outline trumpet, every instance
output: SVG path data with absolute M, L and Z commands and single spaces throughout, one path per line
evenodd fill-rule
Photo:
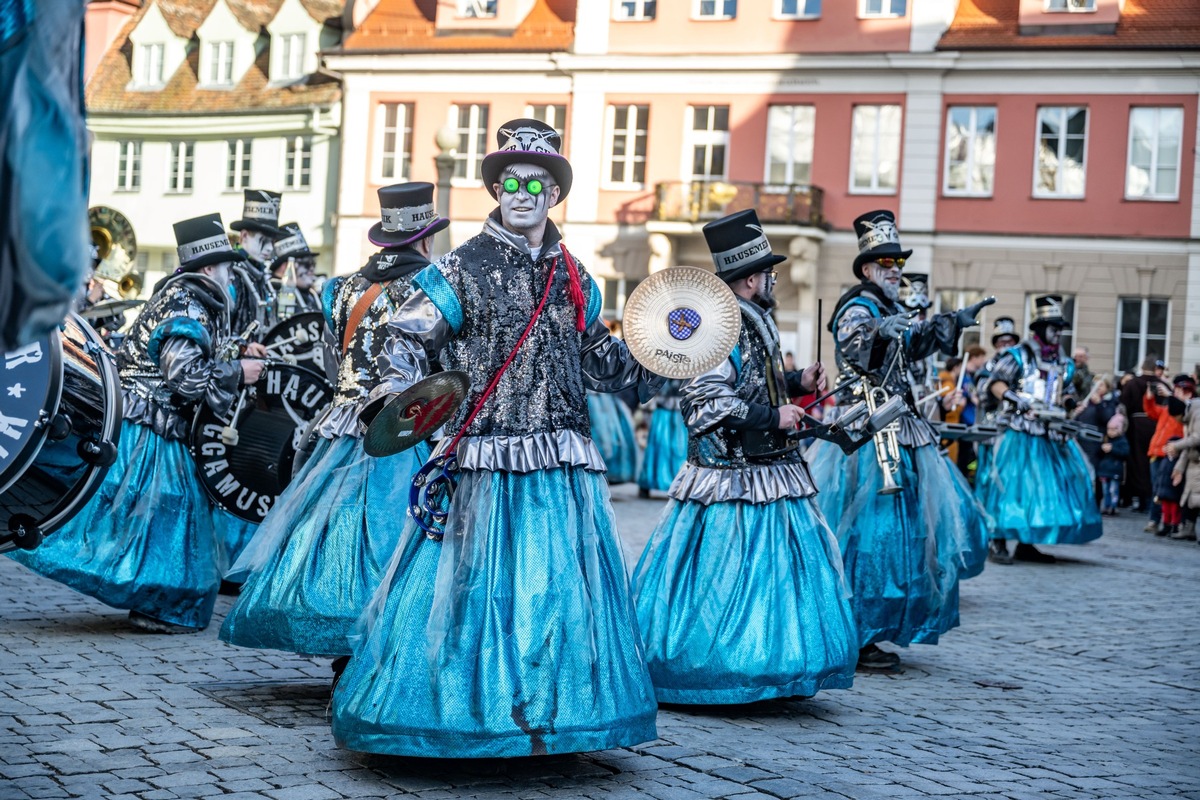
M 873 435 L 877 461 L 882 472 L 883 484 L 878 493 L 883 496 L 898 493 L 902 488 L 897 479 L 900 470 L 901 460 L 898 438 L 898 423 L 894 420 Z M 892 399 L 883 387 L 872 386 L 864 377 L 863 387 L 864 399 L 868 412 L 873 416 L 878 409 L 888 404 Z

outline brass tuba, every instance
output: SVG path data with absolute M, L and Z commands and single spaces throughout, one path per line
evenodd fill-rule
M 145 275 L 136 267 L 137 242 L 132 226 L 124 215 L 110 207 L 98 206 L 89 209 L 88 214 L 92 241 L 96 245 L 100 262 L 96 269 L 95 277 L 116 283 L 120 297 L 127 299 L 135 298 L 141 293 Z
M 897 479 L 901 464 L 898 437 L 898 421 L 893 421 L 873 436 L 877 461 L 882 472 L 883 485 L 877 494 L 890 495 L 898 492 L 902 489 Z M 868 379 L 864 377 L 862 385 L 865 403 L 871 416 L 890 399 L 886 390 L 882 387 L 873 386 Z

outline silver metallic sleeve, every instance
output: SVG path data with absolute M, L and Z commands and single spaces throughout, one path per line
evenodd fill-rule
M 369 400 L 403 391 L 429 374 L 429 359 L 437 355 L 451 338 L 453 332 L 450 324 L 424 291 L 416 290 L 396 311 L 387 325 L 388 338 L 376 362 L 383 381 L 370 392 Z
M 850 305 L 837 321 L 836 333 L 840 355 L 846 360 L 853 363 L 861 372 L 870 372 L 880 367 L 890 341 L 877 336 L 880 321 L 863 305 Z
M 231 406 L 241 379 L 241 367 L 235 362 L 221 362 L 207 358 L 199 345 L 193 340 L 182 337 L 170 337 L 161 345 L 159 353 L 159 366 L 164 377 L 164 386 L 174 394 L 188 401 L 202 401 L 219 414 L 224 414 Z
M 585 387 L 593 391 L 613 393 L 637 384 L 639 391 L 639 400 L 646 402 L 657 393 L 666 379 L 651 372 L 637 362 L 630 353 L 625 343 L 610 334 L 604 323 L 596 319 L 583 335 L 581 363 Z
M 690 435 L 700 436 L 710 431 L 729 416 L 743 421 L 749 414 L 749 406 L 737 396 L 734 389 L 736 374 L 732 360 L 727 358 L 721 365 L 696 377 L 682 387 L 681 393 L 682 399 L 681 405 Z

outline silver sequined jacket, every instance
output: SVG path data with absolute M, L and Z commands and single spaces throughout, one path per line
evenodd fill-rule
M 276 294 L 270 279 L 270 274 L 266 267 L 253 261 L 247 262 L 234 262 L 231 269 L 231 278 L 234 289 L 234 303 L 230 319 L 230 331 L 233 336 L 240 336 L 252 322 L 258 321 L 258 327 L 249 338 L 253 341 L 260 341 L 276 322 Z
M 348 276 L 331 279 L 323 290 L 322 301 L 327 327 L 339 352 L 342 350 L 348 320 L 363 294 L 375 283 L 388 282 L 386 287 L 365 312 L 351 337 L 348 350 L 342 356 L 337 373 L 334 399 L 329 411 L 318 427 L 318 434 L 325 438 L 344 436 L 362 437 L 358 425 L 358 417 L 371 391 L 381 380 L 378 360 L 387 337 L 387 326 L 390 319 L 413 292 L 412 279 L 419 269 L 428 266 L 428 261 L 411 248 L 403 248 L 408 252 L 383 252 L 374 256 L 363 270 Z
M 1047 361 L 1041 357 L 1040 346 L 1027 340 L 1017 346 L 998 353 L 986 366 L 987 376 L 979 388 L 981 406 L 988 419 L 998 425 L 1029 434 L 1041 436 L 1047 435 L 1061 442 L 1061 434 L 1048 432 L 1045 422 L 1032 414 L 1018 415 L 1008 401 L 995 398 L 990 391 L 992 383 L 998 381 L 1005 383 L 1013 392 L 1028 395 L 1043 405 L 1061 409 L 1062 398 L 1074 395 L 1073 379 L 1075 370 L 1075 362 L 1059 353 L 1058 358 Z M 1054 398 L 1046 396 L 1047 391 L 1054 394 Z
M 735 500 L 756 503 L 769 503 L 783 498 L 812 496 L 816 491 L 804 460 L 778 425 L 778 416 L 772 409 L 787 403 L 790 394 L 801 394 L 800 372 L 784 373 L 777 328 L 770 315 L 753 303 L 739 298 L 742 315 L 742 331 L 736 348 L 722 364 L 687 383 L 682 390 L 682 408 L 689 433 L 687 461 L 671 485 L 668 495 L 677 500 L 708 504 Z
M 542 249 L 535 260 L 525 239 L 500 225 L 498 208 L 485 224 L 483 231 L 413 278 L 417 290 L 394 315 L 389 326 L 390 337 L 380 361 L 384 382 L 372 392 L 372 398 L 403 390 L 428 373 L 428 360 L 440 354 L 445 369 L 466 371 L 472 387 L 466 401 L 446 430 L 451 436 L 459 430 L 523 333 L 544 293 L 552 267 L 557 264 L 549 297 L 542 315 L 456 449 L 461 469 L 525 472 L 571 465 L 604 472 L 605 464 L 591 439 L 585 389 L 613 392 L 636 384 L 646 400 L 661 386 L 661 380 L 638 365 L 622 342 L 612 337 L 599 319 L 601 298 L 598 286 L 578 264 L 586 305 L 585 331 L 577 330 L 576 308 L 568 296 L 568 270 L 563 261 L 558 230 L 548 221 Z
M 184 273 L 167 280 L 142 309 L 117 354 L 117 364 L 123 391 L 123 419 L 150 427 L 155 433 L 168 439 L 183 440 L 188 438 L 193 404 L 204 402 L 220 414 L 226 413 L 232 404 L 242 378 L 240 363 L 217 359 L 219 347 L 228 339 L 229 303 L 225 289 L 204 275 Z
M 938 436 L 924 415 L 918 411 L 913 393 L 913 379 L 908 365 L 939 351 L 946 355 L 954 355 L 961 330 L 954 312 L 946 312 L 915 323 L 901 338 L 894 339 L 877 335 L 882 318 L 909 310 L 889 300 L 873 284 L 863 283 L 843 295 L 831 321 L 836 347 L 836 363 L 843 378 L 853 375 L 868 375 L 875 386 L 883 386 L 890 395 L 899 395 L 905 398 L 911 412 L 899 418 L 899 444 L 910 446 L 937 445 Z M 845 406 L 860 399 L 847 393 L 838 400 Z

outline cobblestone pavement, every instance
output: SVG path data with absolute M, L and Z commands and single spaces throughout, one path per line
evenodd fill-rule
M 212 627 L 197 636 L 156 636 L 130 631 L 123 615 L 0 559 L 0 798 L 76 797 L 133 800 L 218 797 L 224 800 L 324 800 L 328 798 L 616 798 L 638 795 L 664 800 L 703 798 L 1085 798 L 1200 798 L 1200 624 L 1200 546 L 1142 534 L 1142 520 L 1127 514 L 1109 521 L 1104 539 L 1084 547 L 1051 548 L 1062 560 L 1055 566 L 992 566 L 962 588 L 962 627 L 944 637 L 940 646 L 907 649 L 903 674 L 859 676 L 852 690 L 825 692 L 806 702 L 767 702 L 748 707 L 661 710 L 658 741 L 627 749 L 575 756 L 499 761 L 445 762 L 378 757 L 338 750 L 328 729 L 329 665 L 325 660 L 237 649 L 219 642 L 215 634 L 231 600 L 221 597 Z M 662 501 L 639 501 L 632 486 L 613 490 L 631 566 L 656 519 Z

